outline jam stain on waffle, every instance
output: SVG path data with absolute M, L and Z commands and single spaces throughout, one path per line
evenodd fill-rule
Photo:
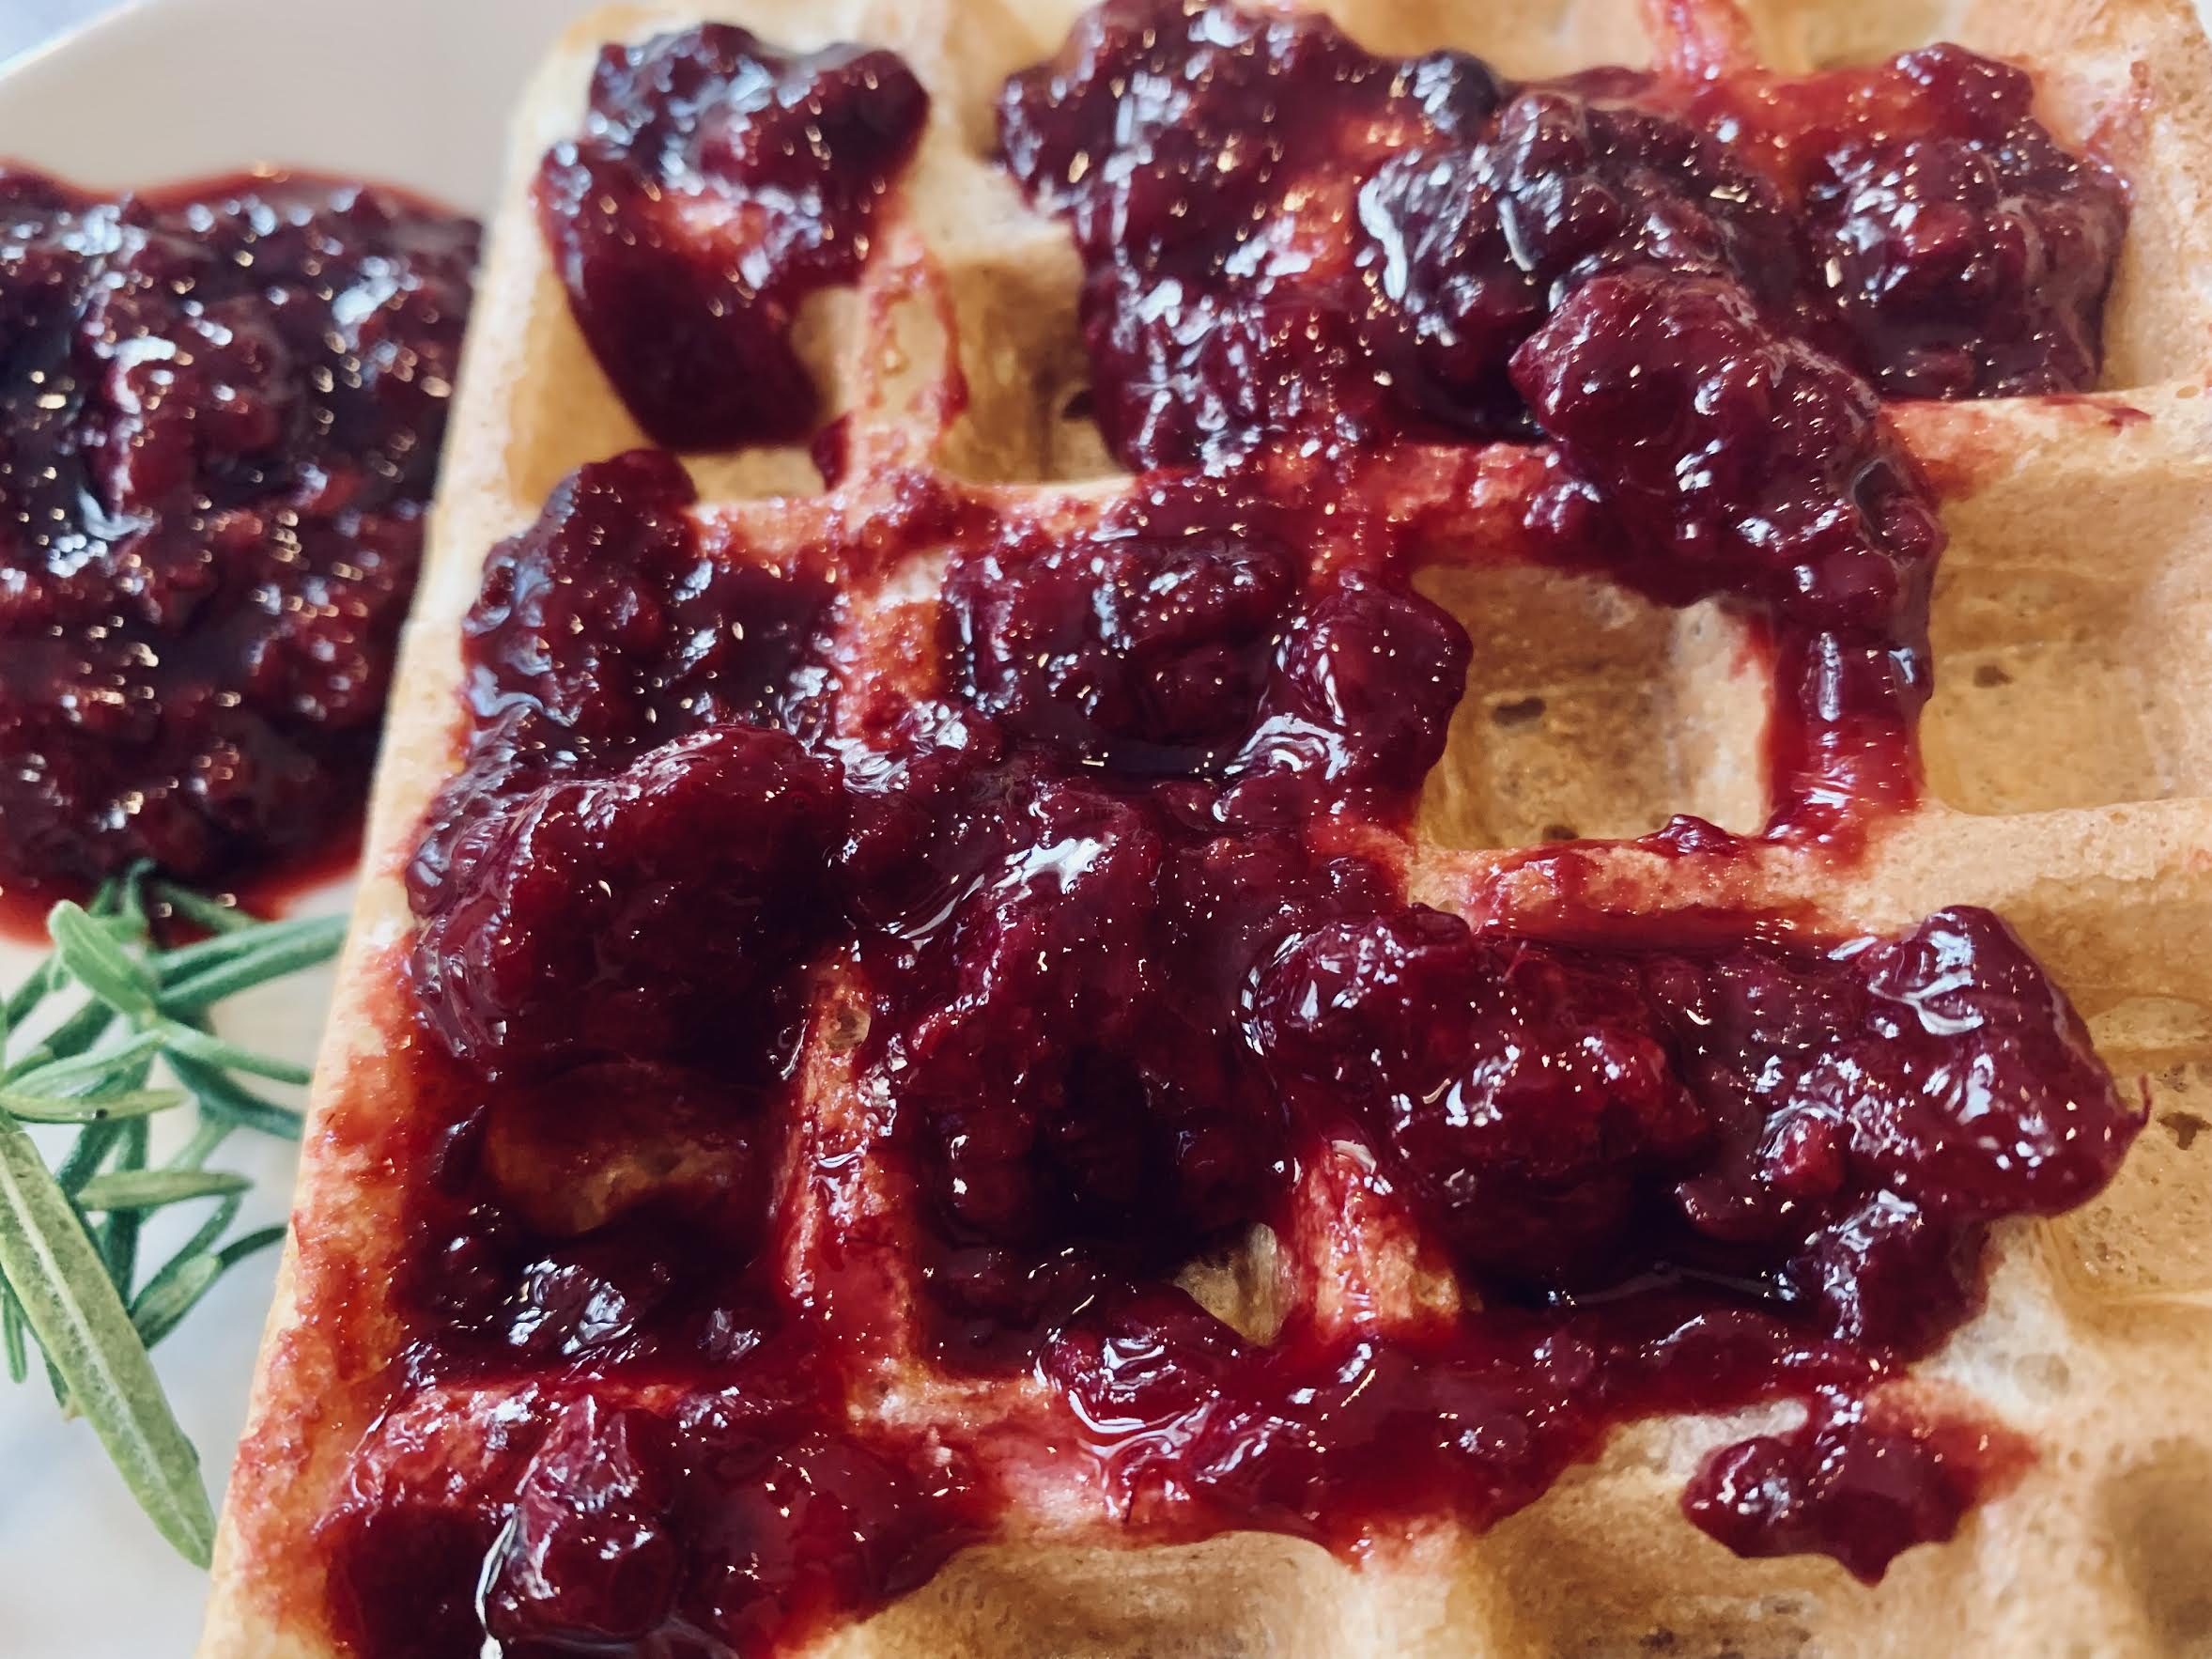
M 772 551 L 696 504 L 679 465 L 642 452 L 583 467 L 492 561 L 463 631 L 468 746 L 416 845 L 407 969 L 421 1098 L 438 1129 L 411 1170 L 391 1396 L 321 1533 L 338 1633 L 361 1654 L 753 1653 L 800 1642 L 903 1593 L 1051 1489 L 1137 1541 L 1268 1528 L 1357 1555 L 1388 1528 L 1446 1517 L 1479 1528 L 1533 1501 L 1627 1420 L 1785 1403 L 1802 1419 L 1712 1452 L 1683 1496 L 1688 1517 L 1741 1554 L 1821 1551 L 1869 1582 L 2019 1472 L 2033 1451 L 2002 1428 L 1901 1401 L 1895 1385 L 1977 1310 L 1990 1224 L 2074 1207 L 2104 1186 L 2139 1127 L 2065 999 L 1994 914 L 1947 908 L 1894 938 L 1825 938 L 1810 919 L 1714 909 L 1644 920 L 1575 905 L 1576 848 L 1528 852 L 1567 895 L 1552 934 L 1411 902 L 1412 815 L 1466 682 L 1468 634 L 1412 584 L 1439 437 L 1545 439 L 1507 462 L 1530 487 L 1481 555 L 1593 570 L 1668 604 L 1720 597 L 1755 622 L 1776 663 L 1772 822 L 1756 842 L 1682 818 L 1640 845 L 1716 867 L 1770 845 L 1853 860 L 1869 820 L 1911 804 L 1938 516 L 1879 399 L 2085 387 L 2125 209 L 2118 184 L 2034 125 L 2019 73 L 1947 47 L 1801 83 L 1606 71 L 1518 87 L 1464 55 L 1376 59 L 1319 20 L 1114 0 L 1001 100 L 1005 161 L 1075 237 L 1101 427 L 1143 474 L 1117 498 L 1042 507 L 917 473 L 875 521 Z M 758 183 L 692 154 L 782 155 L 792 108 L 835 108 L 808 190 L 872 208 L 909 143 L 837 143 L 920 120 L 919 94 L 882 53 L 786 59 L 711 27 L 603 57 L 592 137 L 549 158 L 537 202 L 593 345 L 649 430 L 671 419 L 672 363 L 788 349 L 789 298 L 771 285 L 719 347 L 731 236 Z M 638 269 L 671 305 L 611 324 L 573 263 L 577 240 L 624 235 L 550 187 L 607 133 L 645 134 L 689 174 Z M 923 661 L 887 678 L 855 655 L 856 606 L 908 553 L 943 556 Z M 1233 1310 L 1182 1287 L 1261 1230 L 1300 1245 L 1288 1281 Z M 1418 1293 L 1386 1322 L 1337 1296 L 1379 1249 Z M 437 1416 L 479 1387 L 501 1403 L 477 1442 L 441 1450 Z M 794 1233 L 806 1190 L 848 1183 L 836 1216 L 836 1237 Z M 816 1122 L 834 1068 L 857 1124 Z
M 104 200 L 21 170 L 0 173 L 0 884 L 12 900 L 61 896 L 144 858 L 198 884 L 256 877 L 311 857 L 354 826 L 373 760 L 398 631 L 413 584 L 476 256 L 477 227 L 385 190 L 305 177 L 244 177 Z

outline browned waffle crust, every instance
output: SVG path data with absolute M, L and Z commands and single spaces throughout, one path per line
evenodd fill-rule
M 1017 1512 L 1003 1541 L 965 1551 L 923 1589 L 821 1644 L 835 1653 L 2176 1653 L 2212 1643 L 2212 257 L 2201 196 L 2212 153 L 2212 54 L 2182 0 L 1863 7 L 1767 0 L 1748 8 L 1764 57 L 1785 70 L 1895 51 L 1939 37 L 2036 68 L 2054 131 L 2098 138 L 2133 186 L 2133 222 L 2108 318 L 2103 395 L 1901 409 L 1899 424 L 1945 494 L 1949 533 L 1932 612 L 1941 681 L 1923 725 L 1928 797 L 1847 868 L 1778 845 L 1727 869 L 1622 848 L 1599 865 L 1591 902 L 1614 887 L 1641 906 L 1809 899 L 1839 925 L 1895 928 L 1947 903 L 1993 906 L 2017 926 L 2080 1007 L 2115 1074 L 2144 1078 L 2153 1117 L 2114 1186 L 2084 1211 L 1999 1232 L 1987 1310 L 1921 1371 L 1927 1387 L 1962 1389 L 2037 1444 L 2040 1461 L 1944 1545 L 1910 1552 L 1874 1589 L 1821 1558 L 1739 1559 L 1683 1522 L 1674 1503 L 1686 1468 L 1745 1419 L 1661 1419 L 1629 1426 L 1538 1503 L 1479 1537 L 1432 1527 L 1353 1566 L 1300 1541 L 1240 1533 L 1194 1546 L 1116 1548 L 1087 1515 Z M 405 1196 L 386 1155 L 412 1106 L 394 953 L 412 926 L 398 876 L 426 802 L 454 765 L 458 627 L 491 544 L 525 525 L 567 470 L 642 441 L 577 333 L 527 195 L 538 155 L 575 126 L 595 50 L 702 15 L 616 8 L 589 18 L 553 54 L 517 118 L 510 194 L 496 224 L 451 435 L 439 513 L 393 708 L 356 922 L 322 1062 L 288 1257 L 219 1547 L 207 1656 L 328 1654 L 311 1537 L 380 1397 L 396 1325 L 386 1298 Z M 771 550 L 832 519 L 864 522 L 885 466 L 924 465 L 1034 506 L 1123 488 L 1091 429 L 1057 416 L 1084 374 L 1066 233 L 1028 209 L 992 160 L 991 99 L 1005 74 L 1051 52 L 1073 18 L 1065 0 L 896 0 L 712 8 L 795 49 L 854 39 L 900 51 L 933 95 L 931 124 L 861 286 L 814 302 L 800 342 L 853 426 L 853 481 L 825 497 L 803 450 L 690 457 L 706 502 Z M 1540 883 L 1492 868 L 1558 824 L 1594 837 L 1640 834 L 1678 811 L 1756 830 L 1768 798 L 1756 741 L 1767 692 L 1718 607 L 1670 612 L 1555 571 L 1455 567 L 1444 547 L 1422 585 L 1463 619 L 1478 666 L 1419 815 L 1413 897 L 1508 919 L 1549 902 Z M 1653 55 L 1630 6 L 1349 0 L 1324 8 L 1375 50 L 1462 46 L 1522 76 Z M 459 1391 L 394 1407 L 429 1430 L 421 1474 L 466 1465 L 492 1400 Z M 988 1403 L 905 1363 L 874 1410 L 924 1419 Z M 849 1070 L 818 1052 L 806 1105 L 828 1138 L 853 1132 Z M 935 581 L 926 559 L 895 576 L 861 625 L 888 642 Z M 1408 1295 L 1404 1264 L 1343 1245 L 1319 1277 Z M 950 349 L 970 395 L 950 425 L 932 413 Z M 1196 1288 L 1234 1321 L 1243 1282 L 1232 1273 Z

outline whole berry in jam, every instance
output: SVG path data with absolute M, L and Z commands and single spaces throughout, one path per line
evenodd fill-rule
M 1295 573 L 1288 552 L 1263 542 L 1221 535 L 1152 541 L 1140 533 L 987 555 L 957 564 L 947 579 L 948 610 L 963 655 L 968 700 L 1018 735 L 1070 757 L 1132 773 L 1217 773 L 1251 731 L 1276 631 L 1292 601 Z
M 1086 15 L 1058 59 L 1011 79 L 1000 100 L 1000 146 L 1013 175 L 1039 205 L 1066 213 L 1087 268 L 1080 312 L 1092 364 L 1094 408 L 1110 447 L 1134 465 L 1159 466 L 1249 452 L 1264 433 L 1294 428 L 1346 439 L 1372 429 L 1383 397 L 1364 333 L 1364 291 L 1343 227 L 1353 212 L 1359 166 L 1400 132 L 1418 136 L 1479 120 L 1496 93 L 1491 73 L 1475 60 L 1440 53 L 1402 78 L 1323 20 L 1216 5 L 1186 7 L 1159 0 L 1117 0 Z
M 1188 909 L 1205 875 L 1188 873 L 1188 834 L 1151 806 L 1073 780 L 1017 784 L 1012 811 L 994 831 L 1000 844 L 905 971 L 889 983 L 890 1064 L 886 1075 L 906 1132 L 923 1148 L 923 1184 L 958 1236 L 1024 1245 L 1084 1236 L 1121 1241 L 1152 1260 L 1257 1214 L 1280 1174 L 1282 1120 L 1235 1041 L 1226 987 L 1193 952 L 1223 943 L 1188 929 Z
M 760 1013 L 799 941 L 821 925 L 826 849 L 837 833 L 843 806 L 835 772 L 781 731 L 718 724 L 655 750 L 607 777 L 561 779 L 472 820 L 453 844 L 441 884 L 426 904 L 414 953 L 416 988 L 429 1020 L 454 1056 L 489 1072 L 538 1070 L 561 1062 L 622 1055 L 658 1060 L 702 1052 L 760 1025 Z

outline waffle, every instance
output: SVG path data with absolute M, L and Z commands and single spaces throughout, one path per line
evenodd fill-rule
M 1682 1521 L 1675 1498 L 1697 1460 L 1762 1415 L 1649 1418 L 1620 1429 L 1539 1500 L 1477 1535 L 1437 1523 L 1375 1541 L 1356 1564 L 1299 1540 L 1256 1532 L 1127 1548 L 1076 1494 L 1043 1492 L 916 1589 L 817 1641 L 823 1653 L 1913 1653 L 2182 1654 L 2212 1643 L 2212 586 L 2199 542 L 2212 527 L 2212 237 L 2197 199 L 2212 137 L 2212 50 L 2178 1 L 1843 8 L 1768 0 L 1748 9 L 1760 58 L 1784 70 L 1876 55 L 1940 37 L 2036 67 L 2053 131 L 2100 141 L 2134 192 L 2128 242 L 2106 319 L 2104 390 L 2092 396 L 1896 406 L 1892 416 L 1942 493 L 1948 531 L 1931 616 L 1940 681 L 1922 722 L 1925 798 L 1877 824 L 1855 859 L 1775 842 L 1725 861 L 1618 844 L 1685 812 L 1746 833 L 1764 821 L 1770 790 L 1759 742 L 1769 689 L 1731 614 L 1709 603 L 1674 611 L 1553 569 L 1482 567 L 1442 531 L 1420 585 L 1465 623 L 1477 668 L 1414 825 L 1409 896 L 1501 926 L 1540 932 L 1561 905 L 1560 862 L 1527 851 L 1566 838 L 1580 903 L 1602 910 L 1809 908 L 1830 929 L 1897 930 L 1943 905 L 1987 904 L 2015 925 L 2085 1016 L 2103 1059 L 2146 1095 L 2151 1118 L 2114 1185 L 2085 1209 L 1998 1230 L 1985 1310 L 1916 1372 L 1918 1388 L 1975 1402 L 2035 1446 L 2037 1460 L 1941 1545 L 1908 1551 L 1872 1589 L 1818 1557 L 1740 1560 Z M 294 1229 L 223 1527 L 205 1656 L 333 1654 L 314 1529 L 340 1500 L 357 1444 L 375 1434 L 396 1479 L 430 1488 L 482 1458 L 503 1391 L 433 1388 L 392 1400 L 385 1370 L 401 1338 L 389 1290 L 406 1225 L 410 1134 L 423 1115 L 401 973 L 412 923 L 401 878 L 425 808 L 454 766 L 459 631 L 489 547 L 526 527 L 570 469 L 644 441 L 584 345 L 540 240 L 528 185 L 548 145 L 572 132 L 596 46 L 696 22 L 696 13 L 600 11 L 560 45 L 524 101 L 453 420 L 437 517 L 390 719 L 355 923 L 321 1062 Z M 1074 16 L 1064 4 L 758 4 L 718 11 L 793 49 L 854 39 L 897 50 L 932 93 L 931 121 L 859 286 L 820 295 L 799 320 L 798 345 L 848 428 L 845 482 L 825 492 L 803 447 L 686 457 L 712 519 L 769 551 L 895 514 L 889 490 L 925 473 L 1045 524 L 1075 521 L 1131 487 L 1067 398 L 1086 379 L 1066 230 L 1028 209 L 992 160 L 992 99 L 1007 73 L 1051 54 Z M 1326 8 L 1374 51 L 1463 46 L 1518 76 L 1682 56 L 1702 39 L 1694 8 L 1594 4 L 1499 8 L 1377 0 Z M 1385 1249 L 1320 1217 L 1269 1244 L 1384 1310 L 1415 1293 Z M 892 675 L 937 577 L 927 560 L 897 569 L 856 613 L 854 649 Z M 810 1184 L 789 1223 L 789 1274 L 886 1201 L 866 1170 Z M 887 1332 L 885 1417 L 987 1419 L 994 1388 L 931 1375 Z M 861 1111 L 830 1020 L 815 1020 L 802 1068 L 818 1152 L 853 1144 Z M 1265 1328 L 1271 1275 L 1257 1245 L 1184 1276 L 1192 1293 L 1239 1328 Z

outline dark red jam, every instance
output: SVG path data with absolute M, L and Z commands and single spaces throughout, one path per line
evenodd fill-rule
M 358 1465 L 345 1509 L 326 1527 L 341 1566 L 330 1591 L 333 1613 L 349 1652 L 460 1659 L 491 1647 L 514 1654 L 761 1654 L 920 1585 L 962 1544 L 988 1536 L 987 1518 L 961 1464 L 913 1436 L 857 1433 L 823 1391 L 819 1358 L 734 1327 L 727 1361 L 691 1365 L 679 1397 L 657 1403 L 649 1386 L 619 1404 L 600 1393 L 532 1386 L 512 1399 L 472 1467 L 441 1460 L 450 1420 L 387 1421 L 382 1462 Z
M 1114 452 L 1134 465 L 1177 465 L 1288 437 L 1352 443 L 1388 434 L 1510 436 L 1544 423 L 1508 375 L 1514 353 L 1574 289 L 1597 274 L 1629 270 L 1736 287 L 1768 329 L 1802 339 L 1893 396 L 1972 396 L 2088 389 L 2096 380 L 2100 317 L 2126 222 L 2125 192 L 2105 167 L 2065 152 L 2033 116 L 2029 75 L 1946 44 L 1799 81 L 1756 72 L 1698 83 L 1611 69 L 1551 84 L 1517 85 L 1459 52 L 1392 60 L 1368 54 L 1323 17 L 1243 9 L 1220 0 L 1110 0 L 1087 14 L 1059 56 L 1011 80 L 1000 101 L 1000 139 L 1007 164 L 1037 203 L 1067 216 L 1087 271 L 1081 306 L 1100 425 Z
M 1942 539 L 1926 483 L 1881 421 L 1878 396 L 1965 396 L 2082 390 L 2096 381 L 2098 325 L 2127 219 L 2124 188 L 2104 166 L 2065 153 L 2033 117 L 2027 74 L 1947 45 L 1798 82 L 1756 72 L 1690 83 L 1616 69 L 1521 86 L 1461 53 L 1379 59 L 1320 17 L 1247 11 L 1219 0 L 1110 0 L 1087 15 L 1059 57 L 1012 79 L 999 104 L 1004 159 L 1035 201 L 1066 216 L 1086 267 L 1081 313 L 1093 372 L 1090 396 L 1109 446 L 1131 465 L 1229 464 L 1270 446 L 1358 452 L 1386 439 L 1539 435 L 1555 440 L 1555 483 L 1534 497 L 1527 527 L 1544 559 L 1600 566 L 1668 603 L 1721 596 L 1760 619 L 1777 663 L 1776 820 L 1819 836 L 1841 830 L 1850 803 L 1908 802 L 1918 788 L 1910 734 L 1928 691 L 1925 591 Z
M 547 153 L 536 182 L 540 223 L 579 323 L 601 364 L 648 437 L 673 449 L 701 450 L 803 439 L 816 424 L 817 394 L 790 337 L 801 303 L 820 287 L 851 282 L 867 257 L 880 202 L 913 150 L 927 114 L 927 95 L 895 54 L 840 46 L 802 56 L 774 52 L 738 26 L 708 23 L 600 54 L 584 132 Z
M 476 253 L 476 226 L 385 190 L 302 177 L 252 176 L 117 198 L 98 198 L 25 171 L 0 171 L 0 892 L 68 892 L 144 858 L 193 882 L 227 882 L 308 857 L 356 822 L 378 737 L 395 642 L 416 570 Z
M 1688 114 L 1770 171 L 1800 215 L 1802 256 L 1841 321 L 1841 354 L 1890 397 L 1966 397 L 2084 391 L 2096 385 L 2101 360 L 2100 318 L 2127 223 L 2126 189 L 2105 165 L 2065 151 L 2033 115 L 2034 82 L 2026 70 L 1940 44 L 1874 66 L 1791 79 L 1750 73 L 1707 83 L 1686 101 Z
M 1884 421 L 1873 389 L 1833 359 L 1764 325 L 1740 287 L 1634 269 L 1592 279 L 1574 291 L 1512 356 L 1511 379 L 1554 442 L 1549 480 L 1533 496 L 1526 520 L 1539 557 L 1574 568 L 1596 568 L 1667 604 L 1719 597 L 1764 628 L 1774 659 L 1775 694 L 1771 725 L 1774 829 L 1818 836 L 1845 835 L 1865 808 L 1910 802 L 1918 789 L 1913 731 L 1932 683 L 1926 629 L 1930 581 L 1945 538 L 1929 485 Z
M 2049 146 L 2006 70 L 1942 47 L 1821 88 L 1786 132 L 1777 82 L 1671 85 L 1614 70 L 1524 89 L 1453 54 L 1383 64 L 1314 20 L 1112 3 L 1004 101 L 1009 161 L 1075 222 L 1105 429 L 1125 455 L 1206 467 L 1148 473 L 1105 504 L 911 477 L 845 479 L 870 504 L 772 549 L 696 503 L 674 461 L 641 452 L 584 468 L 493 558 L 464 631 L 466 751 L 417 843 L 408 972 L 428 1140 L 404 1165 L 410 1210 L 389 1398 L 322 1532 L 338 1631 L 362 1654 L 762 1653 L 880 1606 L 1049 1496 L 1147 1542 L 1266 1528 L 1353 1552 L 1423 1518 L 1483 1527 L 1534 1500 L 1622 1425 L 1659 1414 L 1778 1407 L 1780 1423 L 1713 1452 L 1683 1495 L 1688 1518 L 1743 1555 L 1820 1551 L 1869 1582 L 2013 1477 L 2032 1453 L 2011 1434 L 1899 1387 L 1979 1306 L 1989 1226 L 2079 1205 L 2107 1183 L 2140 1125 L 2064 997 L 1997 916 L 1959 907 L 1887 938 L 1714 907 L 1644 916 L 1583 904 L 1557 852 L 1559 907 L 1542 925 L 1411 902 L 1412 815 L 1464 690 L 1474 644 L 1412 577 L 1439 556 L 1570 565 L 1675 605 L 1719 597 L 1751 617 L 1777 668 L 1773 828 L 1757 841 L 1679 818 L 1641 847 L 1709 875 L 1782 847 L 1855 857 L 1854 830 L 1910 800 L 1938 523 L 1927 485 L 1881 416 L 1879 389 L 1975 394 L 2090 378 L 2060 347 L 2093 335 L 2121 210 L 2116 185 Z M 1896 230 L 1898 269 L 1932 254 L 1909 233 L 1950 207 L 2034 231 L 2053 265 L 1999 272 L 1954 313 L 1807 284 L 1816 127 L 1883 158 L 1925 212 L 1855 194 L 1843 217 Z M 1179 1278 L 1271 1229 L 1290 1263 L 1231 1325 Z M 706 42 L 653 46 L 640 132 L 726 59 Z M 942 586 L 894 624 L 878 589 L 911 553 L 943 558 Z M 1397 441 L 1536 429 L 1548 448 L 1484 457 Z
M 1898 938 L 1820 942 L 1725 915 L 1603 946 L 1498 932 L 1402 898 L 1398 837 L 1456 704 L 1470 648 L 1458 624 L 1406 586 L 1403 558 L 1279 481 L 1166 479 L 1055 530 L 945 499 L 908 504 L 915 545 L 950 545 L 932 695 L 863 694 L 837 643 L 850 621 L 828 569 L 866 583 L 883 550 L 824 541 L 794 562 L 692 517 L 682 470 L 643 453 L 583 470 L 492 564 L 466 629 L 469 758 L 434 808 L 410 875 L 425 1089 L 451 1124 L 416 1193 L 394 1412 L 357 1456 L 352 1495 L 326 1527 L 341 1621 L 365 1653 L 470 1651 L 487 1634 L 559 1653 L 656 1641 L 750 1653 L 892 1597 L 997 1525 L 1024 1447 L 1058 1446 L 1060 1470 L 1147 1538 L 1264 1527 L 1350 1548 L 1392 1523 L 1443 1513 L 1480 1527 L 1530 1501 L 1629 1419 L 1799 1399 L 1812 1418 L 1717 1452 L 1684 1500 L 1690 1517 L 1745 1553 L 1822 1549 L 1870 1579 L 1910 1543 L 1939 1538 L 2025 1454 L 2003 1432 L 1905 1409 L 1882 1391 L 1975 1310 L 1988 1223 L 2070 1208 L 2102 1187 L 2138 1126 L 2065 1000 L 1995 916 L 1945 910 Z M 1235 1331 L 1168 1282 L 1183 1264 L 1263 1225 L 1297 1238 L 1322 1215 L 1354 1233 L 1403 1238 L 1456 1296 L 1380 1326 L 1332 1311 L 1307 1284 L 1273 1337 Z M 924 1434 L 866 1417 L 887 1341 L 947 1376 L 1029 1374 L 1044 1391 L 1008 1415 L 951 1409 Z M 433 1483 L 410 1460 L 409 1399 L 484 1384 L 516 1391 L 479 1468 Z M 888 1195 L 793 1292 L 797 1189 L 859 1160 Z M 805 1150 L 832 1024 L 866 1112 L 835 1152 Z M 406 1582 L 436 1600 L 435 1643 L 388 1592 Z M 1740 844 L 1685 824 L 1667 845 L 1689 856 Z M 766 1516 L 797 1489 L 813 1496 L 787 1530 Z
M 689 518 L 690 484 L 673 457 L 642 451 L 585 470 L 555 492 L 535 531 L 494 553 L 465 629 L 470 656 L 471 767 L 443 792 L 408 874 L 411 897 L 425 923 L 416 954 L 418 990 L 455 1054 L 496 1075 L 534 1074 L 603 1055 L 729 1058 L 757 1045 L 765 1027 L 742 1016 L 772 990 L 758 970 L 816 937 L 828 894 L 807 871 L 844 817 L 838 770 L 776 723 L 805 729 L 809 655 L 816 650 L 828 589 L 816 574 L 732 563 L 703 545 Z M 680 987 L 665 977 L 674 961 L 688 963 Z

